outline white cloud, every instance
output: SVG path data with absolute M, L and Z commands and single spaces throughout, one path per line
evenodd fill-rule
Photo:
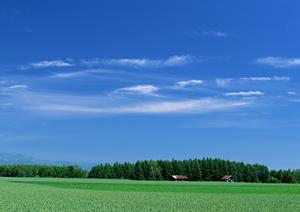
M 20 84 L 15 84 L 17 85 L 12 85 L 2 88 L 3 91 L 15 91 L 24 90 L 28 88 L 28 85 Z
M 280 77 L 276 76 L 272 78 L 274 79 L 272 80 L 281 81 L 289 81 L 290 79 L 290 77 L 282 76 Z
M 27 69 L 32 68 L 37 69 L 53 67 L 69 67 L 75 65 L 71 63 L 66 61 L 60 60 L 45 60 L 43 61 L 28 63 L 30 64 L 26 65 L 21 66 L 21 69 Z
M 160 102 L 156 102 L 140 103 L 130 105 L 126 105 L 115 107 L 115 106 L 103 108 L 99 107 L 91 107 L 76 105 L 46 105 L 35 108 L 37 110 L 56 112 L 72 113 L 76 113 L 78 114 L 82 113 L 93 114 L 157 114 L 180 113 L 205 113 L 222 111 L 237 108 L 248 106 L 251 103 L 243 101 L 228 101 L 217 99 L 202 99 L 198 100 L 171 101 Z
M 215 37 L 220 38 L 228 37 L 230 35 L 226 33 L 221 31 L 207 30 L 209 31 L 202 31 L 202 35 Z
M 73 78 L 86 76 L 99 73 L 108 73 L 109 71 L 110 70 L 94 69 L 90 69 L 86 70 L 82 70 L 80 71 L 68 72 L 56 73 L 50 76 L 53 78 Z
M 56 78 L 73 78 L 83 76 L 84 76 L 89 72 L 83 71 L 77 71 L 75 72 L 68 72 L 60 73 L 56 73 L 52 75 L 51 76 L 51 77 Z
M 231 83 L 233 80 L 232 78 L 225 78 L 223 79 L 219 78 L 221 79 L 216 79 L 216 82 L 218 86 L 223 87 L 224 87 Z
M 169 67 L 185 65 L 186 64 L 199 61 L 199 58 L 193 57 L 189 55 L 174 55 L 164 60 L 160 59 L 135 58 L 130 58 L 110 59 L 103 59 L 99 58 L 88 60 L 81 60 L 81 63 L 85 65 L 101 65 L 122 66 L 127 66 L 144 68 L 153 67 Z
M 288 68 L 293 67 L 300 66 L 300 58 L 295 58 L 277 57 L 262 57 L 264 58 L 259 58 L 254 61 L 258 64 L 259 64 L 271 66 L 277 68 Z
M 249 77 L 247 78 L 240 78 L 241 80 L 252 81 L 270 81 L 273 79 L 270 77 Z
M 290 77 L 284 76 L 275 76 L 273 77 L 252 77 L 244 78 L 240 78 L 241 80 L 250 81 L 273 81 L 271 80 L 276 81 L 289 81 L 290 79 Z
M 287 94 L 292 95 L 297 95 L 297 93 L 293 91 L 288 91 Z
M 134 114 L 169 114 L 192 113 L 203 113 L 216 112 L 241 108 L 251 105 L 251 101 L 247 100 L 231 100 L 220 98 L 197 98 L 165 101 L 161 99 L 143 100 L 139 98 L 117 98 L 109 96 L 94 96 L 72 95 L 37 92 L 30 92 L 25 90 L 21 92 L 8 92 L 5 99 L 10 102 L 13 103 L 12 108 L 26 111 L 30 111 L 33 113 L 41 113 L 47 115 L 66 115 L 77 115 L 84 114 L 101 115 Z
M 157 66 L 161 64 L 161 61 L 159 60 L 151 60 L 143 58 L 122 58 L 120 59 L 106 59 L 108 60 L 103 59 L 100 63 L 110 65 L 130 66 L 144 67 L 153 66 Z
M 182 65 L 193 62 L 195 58 L 193 60 L 192 56 L 188 55 L 174 55 L 170 57 L 166 60 L 161 62 L 165 66 L 175 66 Z
M 185 81 L 180 81 L 176 82 L 176 85 L 180 87 L 194 86 L 203 84 L 203 81 L 201 80 L 187 80 Z
M 158 88 L 158 87 L 151 85 L 136 85 L 138 86 L 133 86 L 121 88 L 116 90 L 115 92 L 121 92 L 137 94 L 150 95 L 154 95 L 156 91 L 160 90 Z
M 259 82 L 276 81 L 289 81 L 290 79 L 290 77 L 286 76 L 274 76 L 270 77 L 252 77 L 234 78 L 222 78 L 216 79 L 216 84 L 221 87 L 225 87 L 230 85 L 231 84 L 240 84 L 248 82 L 255 82 L 255 81 Z
M 243 91 L 239 92 L 232 92 L 226 93 L 223 95 L 228 96 L 255 96 L 262 95 L 264 94 L 260 91 L 248 91 L 244 92 L 246 91 Z
M 29 87 L 27 85 L 19 84 L 18 85 L 14 85 L 7 87 L 10 89 L 25 89 Z

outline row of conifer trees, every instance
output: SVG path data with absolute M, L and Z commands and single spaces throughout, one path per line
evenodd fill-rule
M 86 178 L 88 173 L 87 171 L 82 169 L 82 168 L 75 166 L 60 166 L 38 165 L 1 165 L 0 168 L 0 176 L 7 177 L 49 177 L 70 178 Z
M 145 180 L 171 180 L 171 175 L 185 175 L 192 181 L 220 181 L 223 175 L 232 175 L 237 182 L 244 182 L 281 183 L 300 183 L 300 170 L 274 170 L 270 171 L 267 166 L 258 164 L 246 164 L 242 162 L 237 162 L 225 160 L 208 158 L 202 158 L 204 159 L 176 160 L 149 160 L 139 161 L 132 163 L 124 162 L 126 163 L 102 164 L 93 167 L 89 172 L 88 177 L 93 178 L 115 178 L 122 179 Z
M 141 180 L 171 180 L 173 175 L 186 175 L 190 181 L 220 181 L 223 175 L 232 175 L 235 181 L 242 182 L 282 183 L 300 183 L 300 170 L 269 170 L 266 166 L 258 164 L 248 164 L 241 162 L 237 162 L 225 160 L 208 158 L 204 158 L 202 159 L 178 160 L 140 160 L 134 163 L 124 162 L 126 163 L 121 163 L 117 162 L 113 164 L 106 163 L 93 166 L 89 172 L 77 166 L 52 166 L 30 165 L 0 165 L 0 176 L 11 177 L 50 177 L 73 178 L 105 178 Z

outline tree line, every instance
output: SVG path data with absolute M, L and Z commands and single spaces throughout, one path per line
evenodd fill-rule
M 190 181 L 220 181 L 224 175 L 232 175 L 237 182 L 250 182 L 273 183 L 300 183 L 300 170 L 269 170 L 267 166 L 258 164 L 249 164 L 245 163 L 211 158 L 205 158 L 201 159 L 177 160 L 140 160 L 133 163 L 127 162 L 121 163 L 117 162 L 113 164 L 106 163 L 93 166 L 89 172 L 77 166 L 56 166 L 34 165 L 0 165 L 0 176 L 11 177 L 48 177 L 71 178 L 101 178 L 120 179 L 143 180 L 172 180 L 172 175 L 186 175 Z
M 269 170 L 267 166 L 258 164 L 247 164 L 242 162 L 238 162 L 218 159 L 206 158 L 201 159 L 179 160 L 148 160 L 138 161 L 134 163 L 124 162 L 126 163 L 121 163 L 117 162 L 113 164 L 105 163 L 92 167 L 88 175 L 89 178 L 112 178 L 121 179 L 144 180 L 171 180 L 173 175 L 184 175 L 188 177 L 190 181 L 221 181 L 221 178 L 225 175 L 232 175 L 237 182 L 250 182 L 273 183 L 300 183 L 300 170 Z
M 47 177 L 68 178 L 83 178 L 87 177 L 88 172 L 76 166 L 57 166 L 35 165 L 1 165 L 0 168 L 0 176 L 9 177 Z

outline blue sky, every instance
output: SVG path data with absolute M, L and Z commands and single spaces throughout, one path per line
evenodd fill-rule
M 44 159 L 59 160 L 111 162 L 116 161 L 132 161 L 140 159 L 182 159 L 200 157 L 217 157 L 233 160 L 262 163 L 274 168 L 299 168 L 300 158 L 298 153 L 300 134 L 299 108 L 300 104 L 300 54 L 299 1 L 168 1 L 76 1 L 71 3 L 67 1 L 1 1 L 0 6 L 0 140 L 1 152 L 26 154 Z

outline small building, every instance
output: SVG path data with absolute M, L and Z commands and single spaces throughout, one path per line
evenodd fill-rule
M 188 177 L 184 175 L 172 175 L 172 179 L 176 181 L 179 181 L 188 180 Z
M 234 182 L 234 177 L 231 175 L 226 175 L 222 177 L 221 180 L 227 182 Z

